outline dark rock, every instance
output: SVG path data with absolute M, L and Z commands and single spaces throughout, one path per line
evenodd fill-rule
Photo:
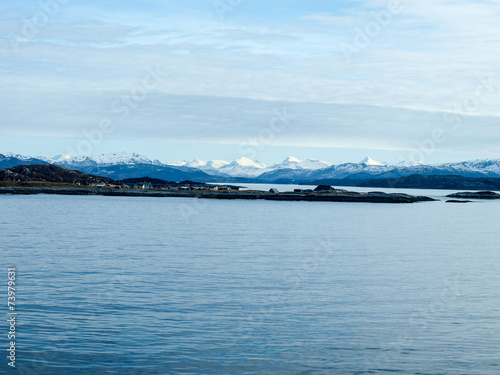
M 186 191 L 135 190 L 123 189 L 109 190 L 111 189 L 96 189 L 80 187 L 69 188 L 29 187 L 0 187 L 0 194 L 52 194 L 75 195 L 127 196 L 166 197 L 183 197 L 217 199 L 241 199 L 256 200 L 261 199 L 265 200 L 286 201 L 307 201 L 330 202 L 354 202 L 377 203 L 411 203 L 429 201 L 435 201 L 435 199 L 419 196 L 413 196 L 402 194 L 389 194 L 381 193 L 363 194 L 351 192 L 342 193 L 316 194 L 276 193 L 272 193 L 261 191 L 250 192 Z
M 316 192 L 322 192 L 320 193 L 328 192 L 332 192 L 336 190 L 331 186 L 327 185 L 319 185 L 313 190 Z
M 446 203 L 469 203 L 473 201 L 467 200 L 447 200 Z
M 121 183 L 109 178 L 89 175 L 79 171 L 71 170 L 54 165 L 21 165 L 16 167 L 0 170 L 0 181 L 25 182 L 35 182 L 58 183 L 62 183 L 80 185 L 103 184 L 108 184 L 119 185 Z
M 477 192 L 461 192 L 447 195 L 447 197 L 451 198 L 455 198 L 476 199 L 500 199 L 500 194 L 490 191 L 481 191 Z

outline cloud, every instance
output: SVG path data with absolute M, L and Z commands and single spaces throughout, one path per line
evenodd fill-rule
M 287 113 L 289 120 L 286 128 L 273 136 L 273 145 L 360 148 L 399 150 L 417 148 L 417 140 L 425 140 L 438 128 L 446 132 L 453 140 L 441 146 L 445 150 L 458 151 L 465 147 L 469 149 L 495 149 L 500 139 L 500 130 L 496 126 L 498 118 L 478 116 L 461 115 L 462 124 L 459 129 L 453 129 L 453 122 L 446 121 L 442 113 L 362 105 L 282 102 L 203 96 L 189 96 L 169 95 L 153 92 L 142 102 L 131 108 L 128 116 L 122 118 L 121 113 L 113 109 L 113 102 L 121 96 L 113 92 L 103 92 L 98 96 L 89 96 L 80 94 L 52 97 L 33 92 L 28 99 L 30 105 L 7 98 L 1 98 L 12 110 L 2 116 L 1 123 L 17 123 L 16 127 L 2 127 L 0 134 L 4 136 L 43 136 L 84 138 L 84 134 L 96 131 L 101 120 L 106 119 L 113 122 L 115 130 L 105 137 L 110 140 L 144 140 L 151 139 L 169 141 L 245 144 L 257 139 L 261 131 L 269 129 L 277 111 Z
M 80 136 L 84 130 L 92 129 L 101 118 L 109 116 L 112 103 L 138 86 L 147 70 L 160 64 L 166 77 L 118 128 L 112 136 L 118 139 L 152 138 L 188 141 L 242 142 L 269 124 L 273 108 L 284 106 L 295 113 L 295 123 L 275 141 L 284 144 L 329 145 L 347 147 L 412 148 L 416 139 L 427 137 L 434 128 L 443 126 L 442 111 L 463 111 L 464 103 L 477 100 L 477 106 L 463 115 L 464 123 L 473 124 L 476 133 L 466 126 L 453 133 L 447 146 L 453 149 L 498 143 L 497 119 L 500 115 L 500 57 L 496 52 L 500 47 L 500 37 L 496 31 L 500 16 L 497 3 L 486 1 L 425 0 L 417 2 L 402 1 L 403 10 L 347 63 L 339 47 L 341 43 L 354 43 L 357 32 L 373 19 L 373 14 L 387 8 L 387 1 L 352 1 L 348 7 L 316 1 L 305 7 L 289 2 L 266 3 L 266 12 L 257 14 L 249 7 L 234 10 L 224 23 L 217 19 L 209 1 L 171 4 L 151 0 L 139 6 L 127 1 L 120 10 L 95 2 L 68 6 L 33 37 L 20 44 L 18 53 L 13 51 L 8 35 L 21 33 L 23 19 L 15 12 L 3 12 L 0 27 L 0 68 L 3 90 L 0 94 L 0 135 Z M 494 88 L 486 95 L 476 96 L 485 78 L 490 76 Z

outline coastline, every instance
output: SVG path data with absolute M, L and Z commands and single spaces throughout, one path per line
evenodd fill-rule
M 147 197 L 175 197 L 209 199 L 220 199 L 233 200 L 237 199 L 252 200 L 297 201 L 345 202 L 384 203 L 410 203 L 436 201 L 436 199 L 423 196 L 414 196 L 403 194 L 392 194 L 380 192 L 363 193 L 349 192 L 344 191 L 337 193 L 333 192 L 323 193 L 294 193 L 290 192 L 276 193 L 261 191 L 221 192 L 193 191 L 175 191 L 153 190 L 121 189 L 106 189 L 75 187 L 26 187 L 13 186 L 9 187 L 0 187 L 0 194 L 29 195 L 41 194 L 64 195 L 89 195 L 112 196 Z

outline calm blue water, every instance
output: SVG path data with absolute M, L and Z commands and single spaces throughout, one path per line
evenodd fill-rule
M 32 374 L 469 374 L 500 374 L 500 247 L 498 243 L 500 202 L 481 202 L 463 205 L 434 202 L 406 205 L 317 202 L 228 201 L 164 198 L 41 196 L 0 196 L 0 235 L 2 267 L 0 274 L 6 285 L 8 265 L 18 267 L 17 373 Z M 7 359 L 1 359 L 0 372 L 7 372 Z M 2 334 L 1 344 L 7 349 L 6 335 Z

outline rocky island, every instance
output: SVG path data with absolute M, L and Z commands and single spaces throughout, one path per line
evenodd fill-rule
M 172 182 L 146 177 L 118 181 L 97 176 L 89 175 L 79 171 L 74 171 L 51 165 L 34 165 L 32 166 L 20 166 L 0 171 L 0 194 L 45 194 L 78 195 L 124 196 L 167 197 L 179 197 L 209 199 L 224 199 L 231 200 L 236 199 L 286 201 L 357 202 L 380 203 L 410 203 L 430 201 L 436 201 L 432 198 L 421 196 L 413 196 L 405 194 L 390 194 L 382 192 L 361 193 L 337 189 L 330 186 L 322 185 L 313 190 L 297 190 L 293 192 L 280 192 L 274 188 L 267 191 L 248 190 L 240 191 L 238 186 L 218 185 L 188 181 L 178 182 Z
M 477 192 L 461 192 L 447 195 L 447 197 L 452 198 L 473 199 L 488 199 L 486 200 L 495 199 L 500 199 L 500 194 L 490 191 L 481 191 Z

